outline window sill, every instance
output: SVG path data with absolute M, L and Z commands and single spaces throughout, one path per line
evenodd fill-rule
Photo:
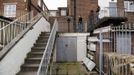
M 124 11 L 130 13 L 128 12 L 132 13 L 131 12 L 133 13 L 134 11 Z

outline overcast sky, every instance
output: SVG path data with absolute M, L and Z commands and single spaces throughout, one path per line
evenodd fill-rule
M 49 10 L 56 10 L 58 6 L 59 7 L 67 7 L 67 0 L 44 0 L 44 1 L 47 6 Z

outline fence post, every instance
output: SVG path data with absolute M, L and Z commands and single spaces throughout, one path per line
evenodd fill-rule
M 102 34 L 102 30 L 101 28 L 99 35 L 99 39 L 100 47 L 99 60 L 99 71 L 100 75 L 102 75 L 102 69 L 103 69 L 102 67 L 103 63 L 102 65 L 103 61 L 103 54 L 102 56 L 103 48 L 103 38 Z

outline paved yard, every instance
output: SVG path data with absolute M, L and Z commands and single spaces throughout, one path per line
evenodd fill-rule
M 54 74 L 52 75 L 89 75 L 84 66 L 79 63 L 55 63 L 53 69 L 52 73 Z

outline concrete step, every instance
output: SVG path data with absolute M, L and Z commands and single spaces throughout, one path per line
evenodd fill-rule
M 35 71 L 36 72 L 32 71 L 28 71 L 24 72 L 20 72 L 16 75 L 37 75 L 37 72 Z
M 44 52 L 45 49 L 33 49 L 30 51 L 35 52 Z
M 32 50 L 45 50 L 46 47 L 33 47 Z
M 28 54 L 26 60 L 25 58 L 25 62 L 21 67 L 21 71 L 16 75 L 36 75 L 37 73 L 38 68 L 42 58 L 44 51 L 46 47 L 47 43 L 50 33 L 42 32 L 39 37 L 37 41 L 36 39 L 36 44 L 35 42 L 34 47 L 31 48 L 31 52 L 29 53 Z
M 35 58 L 42 58 L 43 54 L 44 51 L 40 52 L 30 52 L 27 57 L 28 58 L 32 57 Z
M 25 63 L 29 63 L 38 64 L 40 63 L 42 58 L 27 58 L 26 60 L 25 58 Z
M 43 47 L 47 45 L 47 43 L 38 43 L 34 44 L 34 47 Z
M 51 34 L 49 33 L 41 33 L 40 36 L 49 36 Z
M 21 71 L 37 71 L 40 64 L 36 64 L 30 63 L 28 64 L 26 63 L 21 66 Z
M 48 40 L 49 36 L 42 36 L 38 37 L 37 41 L 40 40 Z
M 41 34 L 50 34 L 50 32 L 41 32 Z
M 48 39 L 44 40 L 37 40 L 36 43 L 47 43 Z
M 38 39 L 48 39 L 50 37 L 48 36 L 42 36 L 38 37 Z

